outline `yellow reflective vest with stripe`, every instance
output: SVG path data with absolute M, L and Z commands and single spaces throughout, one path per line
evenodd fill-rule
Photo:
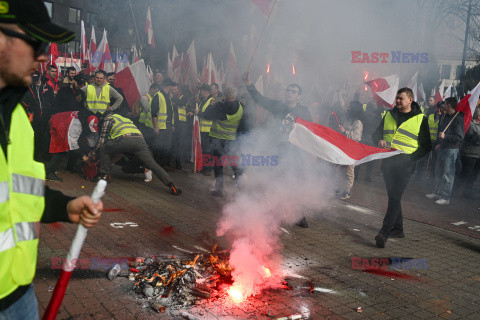
M 103 114 L 107 110 L 110 103 L 110 85 L 106 84 L 102 88 L 99 98 L 96 93 L 96 89 L 94 85 L 87 85 L 87 96 L 86 100 L 88 108 L 93 112 Z
M 430 134 L 430 137 L 432 141 L 436 141 L 437 139 L 438 132 L 439 118 L 435 121 L 435 114 L 431 114 L 428 118 L 428 122 Z
M 167 112 L 167 108 L 166 99 L 162 92 L 158 91 L 154 97 L 152 99 L 150 103 L 150 110 L 152 101 L 158 97 L 159 103 L 159 110 L 157 114 L 157 119 L 158 127 L 160 130 L 164 130 L 168 127 L 166 125 L 168 116 Z M 151 127 L 154 128 L 153 125 L 153 121 Z
M 230 140 L 236 140 L 236 135 L 237 129 L 243 116 L 243 108 L 240 102 L 239 107 L 236 113 L 232 115 L 227 115 L 227 120 L 214 120 L 210 132 L 209 136 L 214 137 L 219 139 Z
M 412 117 L 404 122 L 397 129 L 397 124 L 390 111 L 389 110 L 384 118 L 383 140 L 386 141 L 388 146 L 399 150 L 403 150 L 406 154 L 410 154 L 417 150 L 419 146 L 418 137 L 423 119 L 425 116 L 424 114 L 420 114 Z
M 179 99 L 179 103 L 177 108 L 179 121 L 184 122 L 186 122 L 186 104 L 187 102 L 183 95 L 181 95 Z
M 210 132 L 211 127 L 212 125 L 212 121 L 210 120 L 206 120 L 200 117 L 199 115 L 199 121 L 200 131 L 203 132 Z M 213 98 L 214 97 L 210 97 L 200 106 L 200 110 L 201 112 L 205 112 L 206 108 L 210 105 Z
M 148 106 L 149 104 L 148 111 L 142 104 L 142 110 L 139 117 L 139 122 L 142 123 L 151 128 L 153 128 L 153 121 L 151 115 L 151 107 L 152 97 L 148 94 L 146 94 L 146 96 L 148 100 Z
M 112 114 L 107 117 L 107 119 L 109 118 L 113 119 L 113 124 L 110 130 L 108 137 L 108 139 L 115 139 L 119 137 L 123 136 L 127 134 L 137 134 L 141 135 L 141 133 L 135 125 L 130 119 L 124 117 L 117 114 Z
M 0 292 L 0 299 L 6 297 L 20 286 L 29 285 L 33 280 L 36 268 L 39 225 L 45 207 L 44 194 L 45 188 L 44 184 L 45 174 L 44 164 L 34 161 L 34 134 L 27 116 L 22 106 L 18 103 L 12 114 L 9 136 L 10 142 L 7 147 L 7 158 L 0 147 Z

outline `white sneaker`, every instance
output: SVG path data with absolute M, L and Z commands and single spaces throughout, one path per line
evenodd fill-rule
M 147 171 L 145 173 L 145 177 L 144 182 L 151 182 L 153 178 L 153 176 L 152 171 L 147 169 Z
M 426 196 L 429 200 L 430 199 L 440 198 L 438 194 L 434 193 L 429 193 L 431 194 L 426 194 Z
M 434 202 L 437 204 L 440 205 L 449 205 L 450 203 L 450 201 L 445 199 L 440 199 Z

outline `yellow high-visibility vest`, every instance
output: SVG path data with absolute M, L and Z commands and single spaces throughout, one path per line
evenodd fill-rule
M 13 111 L 9 136 L 10 142 L 7 147 L 7 158 L 0 147 L 0 279 L 0 299 L 4 298 L 21 286 L 29 285 L 33 280 L 36 268 L 39 225 L 45 207 L 44 194 L 45 188 L 44 184 L 45 174 L 44 164 L 34 161 L 34 133 L 24 109 L 19 103 Z
M 383 140 L 386 141 L 388 146 L 399 150 L 403 150 L 405 153 L 410 154 L 417 150 L 419 146 L 418 137 L 420 130 L 421 124 L 425 115 L 421 114 L 414 116 L 404 122 L 397 129 L 397 124 L 390 111 L 388 111 L 384 119 Z
M 179 104 L 177 108 L 178 112 L 179 121 L 184 122 L 186 122 L 186 102 L 183 95 L 181 95 L 179 99 Z
M 237 129 L 243 116 L 243 108 L 240 102 L 239 107 L 236 113 L 232 115 L 227 115 L 227 120 L 217 120 L 213 121 L 213 124 L 211 128 L 209 136 L 214 137 L 219 139 L 230 140 L 236 140 L 236 135 Z
M 108 138 L 109 139 L 115 139 L 130 133 L 140 134 L 141 136 L 141 133 L 135 125 L 130 119 L 124 117 L 117 114 L 112 114 L 107 117 L 108 118 L 106 119 L 111 118 L 114 122 L 109 133 Z
M 200 117 L 199 115 L 199 121 L 200 131 L 203 132 L 210 132 L 210 131 L 212 125 L 212 121 L 210 120 L 206 120 Z M 211 98 L 207 99 L 200 108 L 201 113 L 202 112 L 206 112 L 205 111 L 210 104 L 213 98 L 212 96 Z
M 142 104 L 141 108 L 142 106 L 142 110 L 139 117 L 139 122 L 142 123 L 151 128 L 153 128 L 153 121 L 151 115 L 151 106 L 152 98 L 147 92 L 146 96 L 148 99 L 148 103 L 149 107 L 147 111 Z
M 158 91 L 154 97 L 153 96 L 152 101 L 158 97 L 159 105 L 159 110 L 157 114 L 157 119 L 158 127 L 160 130 L 168 128 L 166 126 L 166 124 L 168 115 L 167 112 L 167 108 L 166 99 L 162 92 Z M 152 123 L 152 129 L 153 127 L 153 121 Z M 151 109 L 151 105 L 150 103 L 150 107 Z
M 428 122 L 429 126 L 430 136 L 432 141 L 436 141 L 437 139 L 438 133 L 439 117 L 435 122 L 435 114 L 431 114 L 428 118 Z
M 93 112 L 103 114 L 107 110 L 110 103 L 110 85 L 107 84 L 102 87 L 101 93 L 98 98 L 96 94 L 96 90 L 94 85 L 87 85 L 87 96 L 86 100 L 88 108 Z

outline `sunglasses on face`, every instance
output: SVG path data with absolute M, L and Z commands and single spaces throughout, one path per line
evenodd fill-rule
M 298 94 L 298 91 L 290 89 L 286 89 L 286 93 L 289 93 Z
M 16 38 L 20 39 L 24 41 L 33 48 L 35 57 L 36 58 L 45 53 L 46 53 L 49 43 L 40 41 L 28 35 L 17 32 L 16 31 L 5 28 L 0 27 L 0 31 L 6 35 L 10 37 Z

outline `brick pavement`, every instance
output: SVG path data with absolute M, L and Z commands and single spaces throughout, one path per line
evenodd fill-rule
M 475 237 L 479 232 L 453 226 L 446 229 L 412 220 L 405 220 L 406 239 L 389 239 L 386 249 L 375 249 L 373 239 L 380 226 L 386 201 L 382 183 L 357 183 L 348 202 L 335 200 L 309 220 L 310 228 L 286 227 L 282 234 L 284 266 L 295 288 L 305 286 L 305 281 L 312 280 L 320 290 L 311 295 L 304 289 L 269 291 L 237 305 L 224 301 L 210 301 L 186 310 L 200 319 L 267 319 L 301 313 L 308 319 L 428 319 L 432 318 L 459 319 L 477 319 L 479 314 L 480 278 L 478 263 L 480 252 L 480 241 Z M 163 253 L 182 255 L 174 246 L 195 251 L 194 245 L 207 248 L 216 242 L 227 245 L 222 239 L 215 239 L 215 227 L 221 212 L 221 200 L 210 197 L 207 186 L 213 186 L 213 178 L 179 172 L 171 175 L 185 191 L 179 198 L 169 195 L 166 188 L 157 179 L 146 185 L 140 176 L 132 177 L 117 173 L 104 198 L 105 207 L 111 212 L 105 212 L 98 227 L 90 230 L 79 258 L 146 256 Z M 105 270 L 75 270 L 65 298 L 58 319 L 181 319 L 172 314 L 156 314 L 149 308 L 144 308 L 131 289 L 132 284 L 125 278 L 107 280 Z M 76 228 L 69 224 L 42 225 L 35 289 L 39 302 L 40 314 L 44 312 L 59 273 L 51 269 L 52 257 L 65 257 Z M 424 201 L 423 196 L 413 185 L 409 190 L 404 210 L 405 217 L 424 218 L 431 224 L 442 224 L 441 218 L 448 220 L 449 214 L 464 215 L 466 208 L 433 206 Z M 394 273 L 371 273 L 351 269 L 353 257 L 370 258 L 405 257 L 428 260 L 428 270 L 386 270 Z M 65 182 L 48 184 L 76 196 L 90 193 L 95 185 L 73 175 L 60 172 Z M 363 309 L 362 313 L 357 312 L 358 307 Z

